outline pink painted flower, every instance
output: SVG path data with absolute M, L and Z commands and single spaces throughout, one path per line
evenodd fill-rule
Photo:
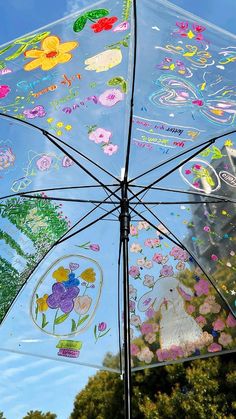
M 170 254 L 170 256 L 173 256 L 175 260 L 176 259 L 180 259 L 180 256 L 182 252 L 182 249 L 180 247 L 176 246 L 175 246 L 171 249 Z
M 205 318 L 206 317 L 200 316 L 199 316 L 194 320 L 196 320 L 198 324 L 202 327 L 204 327 L 207 322 Z
M 140 275 L 140 271 L 138 267 L 136 266 L 131 266 L 129 270 L 129 275 L 134 278 L 137 279 Z
M 212 343 L 208 348 L 208 352 L 217 352 L 222 350 L 222 346 L 216 343 Z
M 206 295 L 208 295 L 210 286 L 208 282 L 206 280 L 202 279 L 200 279 L 194 286 L 194 288 L 197 294 L 197 296 Z
M 230 312 L 226 320 L 226 323 L 228 327 L 235 327 L 236 325 L 236 320 Z
M 46 112 L 43 106 L 39 105 L 40 106 L 37 106 L 32 109 L 25 109 L 23 112 L 24 115 L 29 119 L 33 119 L 37 117 L 44 117 L 46 114 Z
M 115 145 L 110 143 L 110 144 L 105 145 L 103 148 L 104 153 L 109 155 L 110 156 L 114 154 L 118 151 L 118 145 Z
M 201 107 L 205 104 L 204 103 L 202 100 L 198 99 L 192 101 L 193 104 L 198 106 Z M 195 170 L 199 170 L 201 169 L 197 169 Z
M 145 268 L 150 269 L 153 267 L 153 262 L 150 260 L 146 260 L 144 266 Z
M 130 251 L 134 253 L 141 253 L 142 251 L 142 246 L 138 243 L 132 243 L 132 245 L 130 247 Z
M 185 268 L 185 263 L 181 261 L 180 260 L 176 266 L 176 269 L 179 270 L 184 270 Z
M 65 155 L 62 161 L 62 166 L 66 168 L 71 166 L 75 163 L 74 162 L 70 157 L 66 156 Z
M 160 362 L 161 362 L 165 361 L 169 359 L 169 351 L 166 349 L 158 349 L 156 352 L 157 357 Z
M 196 182 L 193 183 L 193 186 L 196 188 L 200 188 L 200 183 L 196 181 Z
M 6 97 L 10 91 L 11 90 L 9 86 L 7 85 L 0 85 L 0 99 Z
M 141 258 L 137 259 L 136 263 L 137 263 L 138 266 L 143 267 L 145 266 L 145 258 Z
M 149 333 L 153 333 L 153 325 L 149 323 L 143 323 L 141 326 L 141 332 L 144 336 L 145 335 Z
M 225 328 L 225 324 L 223 320 L 219 318 L 214 322 L 212 324 L 215 331 L 221 331 Z
M 173 269 L 173 267 L 172 266 L 164 265 L 161 270 L 160 272 L 160 276 L 170 276 L 174 274 Z
M 138 234 L 138 228 L 135 226 L 131 225 L 130 228 L 130 235 L 133 236 L 137 236 Z
M 135 310 L 135 302 L 133 300 L 129 300 L 129 308 L 130 312 L 134 312 Z
M 230 345 L 231 344 L 233 340 L 231 336 L 232 335 L 230 335 L 226 333 L 222 332 L 219 337 L 218 341 L 221 345 L 225 347 L 226 346 Z
M 210 313 L 211 311 L 211 307 L 209 303 L 203 303 L 199 308 L 200 315 L 201 314 L 205 314 L 203 315 Z
M 109 89 L 100 95 L 98 99 L 100 104 L 107 107 L 111 107 L 113 106 L 120 101 L 122 101 L 124 98 L 124 94 L 118 89 Z
M 52 162 L 52 158 L 50 156 L 46 155 L 42 155 L 42 157 L 37 160 L 36 163 L 37 168 L 41 171 L 44 171 L 48 170 L 51 166 Z
M 158 239 L 152 238 L 148 238 L 150 239 L 146 239 L 144 243 L 145 246 L 152 248 L 156 247 L 160 245 L 160 240 Z
M 193 24 L 192 26 L 194 31 L 198 33 L 200 33 L 204 31 L 205 31 L 206 28 L 204 26 L 197 24 Z
M 156 340 L 156 334 L 154 333 L 150 333 L 146 334 L 144 339 L 150 344 L 154 343 Z
M 161 264 L 163 257 L 160 253 L 155 253 L 152 259 L 153 261 L 159 264 Z
M 176 26 L 177 26 L 182 30 L 187 30 L 188 28 L 188 22 L 176 22 Z
M 153 354 L 148 347 L 144 347 L 137 356 L 140 361 L 144 361 L 145 363 L 150 364 L 154 355 Z
M 178 346 L 174 345 L 173 345 L 170 347 L 169 354 L 170 359 L 174 360 L 176 359 L 184 356 L 184 352 L 182 348 Z
M 211 230 L 209 226 L 204 226 L 203 230 L 206 232 L 210 232 Z
M 106 130 L 103 128 L 97 128 L 97 129 L 91 132 L 90 131 L 89 138 L 92 142 L 93 141 L 98 144 L 101 143 L 109 143 L 110 137 L 111 139 L 112 134 L 110 131 Z
M 185 169 L 185 174 L 188 175 L 192 173 L 191 170 L 187 169 L 186 171 Z
M 154 277 L 149 275 L 145 275 L 144 278 L 143 284 L 148 287 L 150 287 L 150 288 L 154 286 Z
M 97 244 L 90 244 L 89 247 L 89 249 L 96 252 L 100 251 L 100 246 Z
M 132 313 L 130 320 L 131 325 L 136 326 L 134 327 L 140 326 L 142 322 L 141 323 L 141 319 L 140 316 L 133 314 Z
M 5 169 L 9 168 L 9 167 L 14 165 L 15 157 L 15 156 L 12 151 L 11 148 L 6 148 L 3 146 L 2 148 L 0 145 L 0 171 Z
M 129 284 L 129 298 L 134 299 L 138 298 L 137 297 L 137 289 L 135 288 L 134 287 L 132 284 Z
M 187 306 L 187 311 L 190 315 L 191 314 L 195 311 L 195 306 L 194 306 L 190 304 Z
M 124 21 L 122 22 L 116 26 L 113 30 L 113 32 L 120 32 L 125 31 L 129 29 L 129 23 L 128 21 Z
M 155 313 L 154 309 L 153 308 L 149 308 L 146 312 L 145 315 L 146 313 L 146 315 L 149 319 L 154 317 Z
M 131 355 L 133 356 L 137 356 L 137 355 L 140 351 L 137 345 L 135 344 L 131 344 Z
M 78 296 L 74 301 L 74 309 L 77 314 L 81 315 L 86 314 L 89 310 L 92 303 L 92 298 L 86 295 L 82 296 Z
M 211 255 L 211 260 L 213 261 L 217 261 L 218 260 L 218 256 L 214 254 Z
M 142 230 L 143 229 L 148 230 L 150 228 L 149 224 L 145 221 L 139 221 L 138 224 L 138 230 Z

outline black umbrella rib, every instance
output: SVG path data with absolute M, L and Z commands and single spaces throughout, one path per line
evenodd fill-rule
M 120 367 L 120 371 L 123 372 L 123 366 L 122 351 L 121 332 L 121 318 L 120 314 L 121 308 L 121 288 L 120 290 L 121 284 L 121 254 L 122 246 L 121 235 L 120 233 L 119 244 L 118 262 L 117 265 L 117 298 L 118 304 L 117 304 L 119 312 L 118 313 L 118 334 L 119 340 L 118 338 L 119 346 L 119 355 Z
M 186 153 L 190 152 L 203 145 L 207 145 L 206 146 L 210 145 L 216 141 L 218 139 L 222 138 L 222 137 L 230 135 L 236 132 L 236 130 L 234 130 L 229 132 L 213 138 L 208 140 L 205 142 L 188 149 L 180 153 L 175 155 L 164 161 L 160 163 L 156 166 L 137 176 L 129 181 L 130 183 L 140 178 L 165 165 L 181 156 L 186 154 Z
M 48 196 L 44 197 L 44 196 L 31 195 L 27 193 L 23 195 L 25 196 L 23 197 L 29 198 L 45 200 L 50 200 L 66 202 L 84 203 L 99 204 L 104 205 L 102 204 L 114 205 L 118 205 L 119 203 L 120 202 L 107 201 L 109 202 L 95 200 L 91 200 L 75 199 L 71 198 L 55 197 Z
M 159 232 L 161 236 L 163 236 L 176 245 L 181 248 L 184 249 L 184 248 L 181 242 L 175 237 L 173 233 L 170 234 L 177 239 L 177 241 L 171 238 L 171 237 L 164 233 L 156 226 L 146 218 L 140 213 L 133 208 L 131 206 L 132 211 L 142 219 L 145 221 L 157 231 Z M 151 210 L 147 208 L 147 209 L 158 221 L 161 224 L 166 228 L 165 226 L 158 218 L 155 214 L 152 214 Z M 167 230 L 169 231 L 168 228 Z
M 174 201 L 166 201 L 146 202 L 141 201 L 133 202 L 131 203 L 134 205 L 151 205 L 155 206 L 160 205 L 169 205 L 186 204 L 192 204 L 190 205 L 198 204 L 202 204 L 206 203 L 215 204 L 224 203 L 228 201 L 222 200 L 212 201 L 212 200 L 210 201 Z
M 204 147 L 201 147 L 200 150 L 197 151 L 193 154 L 184 160 L 179 163 L 178 165 L 171 169 L 166 173 L 157 179 L 149 185 L 148 185 L 141 191 L 140 191 L 132 197 L 135 198 L 139 196 L 139 195 L 145 191 L 147 191 L 153 186 L 168 176 L 186 163 L 201 152 L 202 151 L 210 145 L 214 143 L 215 141 L 215 139 L 211 139 L 208 143 L 205 143 Z M 196 146 L 195 149 L 197 148 Z M 198 147 L 200 147 L 199 145 Z
M 107 215 L 111 214 L 119 208 L 120 208 L 120 205 L 118 205 L 118 206 L 112 209 L 111 211 L 107 212 L 98 218 L 94 220 L 78 230 L 68 236 L 66 232 L 66 237 L 63 238 L 58 240 L 58 241 L 54 243 L 54 247 L 59 244 L 69 239 L 83 231 L 88 228 L 107 217 Z
M 131 86 L 130 107 L 129 123 L 128 134 L 127 147 L 126 156 L 125 171 L 124 176 L 124 180 L 127 180 L 128 178 L 129 164 L 131 147 L 132 133 L 132 127 L 134 110 L 134 96 L 135 86 L 136 72 L 137 50 L 137 13 L 136 0 L 133 0 L 133 63 L 132 82 Z
M 112 177 L 117 181 L 119 181 L 119 179 L 102 167 L 96 163 L 88 157 L 74 148 L 63 141 L 61 140 L 57 137 L 44 129 L 30 122 L 22 120 L 11 115 L 5 114 L 0 112 L 0 116 L 2 116 L 6 118 L 12 119 L 18 122 L 32 127 L 38 130 L 44 135 L 46 135 L 43 133 L 46 133 L 50 135 L 54 138 L 61 143 L 74 151 L 78 154 L 83 158 L 88 161 L 101 170 Z M 65 150 L 62 151 L 66 154 Z
M 200 196 L 208 198 L 210 197 L 215 199 L 219 199 L 219 201 L 230 202 L 236 203 L 236 200 L 232 199 L 228 197 L 224 197 L 219 195 L 211 194 L 208 195 L 206 194 L 195 191 L 196 192 L 182 190 L 180 189 L 175 189 L 160 187 L 156 187 L 154 186 L 148 189 L 153 190 L 158 190 L 166 192 L 171 192 L 181 194 L 187 194 L 196 196 Z M 130 187 L 135 188 L 143 188 L 144 190 L 145 186 L 143 185 L 130 185 Z
M 69 153 L 63 149 L 63 147 L 59 144 L 52 138 L 51 139 L 51 134 L 49 134 L 45 131 L 43 131 L 43 134 L 47 137 L 49 141 L 57 147 L 64 153 L 78 166 L 87 174 L 94 180 L 109 192 L 113 195 L 119 200 L 120 200 L 120 197 L 114 193 L 111 189 L 104 184 L 98 179 L 87 169 L 80 163 Z

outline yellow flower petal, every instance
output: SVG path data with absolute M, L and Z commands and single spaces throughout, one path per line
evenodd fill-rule
M 70 51 L 75 48 L 79 45 L 79 43 L 75 41 L 70 41 L 68 42 L 67 42 L 60 44 L 58 49 L 60 53 L 65 53 Z
M 58 57 L 47 58 L 45 57 L 42 61 L 41 67 L 43 71 L 49 70 L 56 66 L 58 63 L 58 59 L 57 59 Z
M 53 122 L 54 118 L 48 118 L 47 121 L 49 123 Z
M 36 68 L 41 66 L 43 58 L 41 57 L 42 58 L 38 58 L 28 63 L 24 66 L 24 70 L 26 71 L 30 71 L 36 69 Z
M 63 122 L 59 122 L 55 125 L 58 125 L 56 126 L 60 128 L 63 127 L 64 123 L 63 125 Z
M 94 270 L 92 269 L 94 268 L 89 268 L 87 269 L 81 273 L 80 277 L 87 282 L 94 283 L 96 279 L 96 275 Z
M 68 132 L 69 131 L 72 129 L 72 126 L 70 125 L 66 125 L 65 128 Z
M 60 130 L 57 131 L 57 136 L 61 136 L 62 135 L 62 131 Z
M 37 299 L 36 302 L 38 306 L 39 311 L 42 312 L 47 310 L 48 308 L 47 300 L 48 296 L 48 294 L 46 294 L 42 297 Z
M 25 57 L 33 58 L 37 58 L 43 56 L 45 54 L 44 51 L 35 49 L 30 49 L 32 50 L 27 50 L 25 53 Z
M 57 59 L 57 63 L 58 63 L 62 64 L 67 62 L 71 60 L 70 59 L 72 58 L 72 55 L 68 53 L 62 53 L 61 55 L 61 53 L 56 57 Z
M 68 278 L 68 274 L 69 276 L 70 271 L 69 269 L 65 269 L 65 268 L 61 266 L 57 270 L 53 272 L 52 277 L 58 282 L 66 281 Z
M 48 51 L 57 51 L 60 43 L 60 39 L 56 36 L 48 36 L 43 40 L 41 45 L 43 50 L 47 52 Z

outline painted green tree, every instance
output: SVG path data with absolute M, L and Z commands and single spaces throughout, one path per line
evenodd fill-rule
M 24 261 L 25 267 L 20 273 L 14 263 L 8 260 L 4 256 L 0 256 L 0 322 L 1 322 L 14 299 L 33 270 L 53 244 L 68 230 L 68 220 L 62 215 L 61 206 L 46 199 L 38 199 L 39 195 L 37 199 L 27 199 L 22 197 L 10 198 L 0 204 L 0 216 L 3 226 L 5 218 L 19 233 L 17 236 L 4 230 L 4 226 L 0 230 L 0 239 L 8 249 L 11 249 L 12 255 L 16 255 Z M 33 250 L 30 254 L 23 248 L 21 237 L 22 234 L 33 246 Z

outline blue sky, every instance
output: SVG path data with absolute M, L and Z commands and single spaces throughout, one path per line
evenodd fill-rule
M 0 408 L 8 419 L 21 419 L 30 409 L 56 412 L 59 419 L 66 419 L 73 408 L 74 395 L 85 385 L 89 376 L 96 372 L 94 369 L 80 366 L 76 367 L 74 365 L 10 353 L 0 352 L 0 374 L 1 378 L 0 391 Z M 0 5 L 1 22 L 0 37 L 0 45 L 19 36 L 45 25 L 85 6 L 92 4 L 91 0 L 57 0 L 52 1 L 46 0 L 8 0 Z M 188 0 L 172 0 L 173 3 L 231 32 L 236 33 L 235 26 L 236 4 L 235 0 L 208 0 L 195 2 Z

